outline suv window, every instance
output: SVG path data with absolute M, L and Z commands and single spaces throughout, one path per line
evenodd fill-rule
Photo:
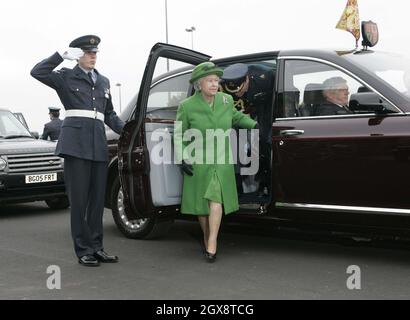
M 0 111 L 0 137 L 15 136 L 13 135 L 19 136 L 19 135 L 32 137 L 31 136 L 31 135 L 24 126 L 11 112 L 5 111 Z
M 23 114 L 20 112 L 15 112 L 13 113 L 18 120 L 29 130 L 29 129 L 28 125 L 25 119 Z
M 376 93 L 355 79 L 343 72 L 333 67 L 326 64 L 317 62 L 300 60 L 286 60 L 285 65 L 284 90 L 282 102 L 282 108 L 280 117 L 286 118 L 297 117 L 340 116 L 344 116 L 348 114 L 359 114 L 380 112 L 387 113 L 394 113 L 399 111 L 385 101 Z

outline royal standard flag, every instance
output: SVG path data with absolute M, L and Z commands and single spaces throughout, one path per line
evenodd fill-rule
M 336 28 L 344 30 L 349 32 L 352 33 L 356 40 L 356 44 L 360 37 L 360 29 L 359 12 L 358 7 L 357 0 L 348 0 L 346 7 L 337 25 L 336 24 Z

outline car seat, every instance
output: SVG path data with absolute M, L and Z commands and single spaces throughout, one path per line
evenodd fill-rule
M 305 88 L 303 98 L 303 103 L 299 109 L 299 116 L 303 117 L 312 116 L 314 115 L 314 110 L 315 106 L 321 104 L 324 100 L 322 88 L 323 88 L 323 85 L 319 83 L 310 83 L 305 86 Z

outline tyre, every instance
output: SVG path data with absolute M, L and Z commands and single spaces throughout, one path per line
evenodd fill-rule
M 45 201 L 48 207 L 52 209 L 64 209 L 68 208 L 70 204 L 67 196 L 64 196 L 56 198 L 45 200 Z
M 173 223 L 173 219 L 164 220 L 159 222 L 156 217 L 139 219 L 129 220 L 125 214 L 124 203 L 123 204 L 124 199 L 118 176 L 116 177 L 112 185 L 111 202 L 112 214 L 115 223 L 119 229 L 127 238 L 138 239 L 153 239 L 161 237 L 166 234 Z

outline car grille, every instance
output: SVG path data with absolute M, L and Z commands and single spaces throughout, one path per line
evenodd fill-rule
M 43 153 L 39 154 L 33 154 L 11 155 L 7 155 L 8 169 L 8 173 L 27 173 L 34 172 L 55 170 L 59 170 L 63 169 L 63 159 L 57 156 L 52 153 Z

